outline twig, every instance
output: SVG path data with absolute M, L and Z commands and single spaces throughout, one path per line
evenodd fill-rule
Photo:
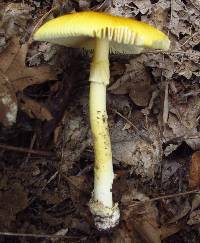
M 29 149 L 31 149 L 32 150 L 36 140 L 37 135 L 36 137 L 36 133 L 34 133 L 33 137 L 32 137 Z M 25 161 L 25 164 L 27 164 L 31 155 L 31 153 L 28 153 Z
M 141 131 L 139 131 L 137 127 L 127 118 L 121 114 L 121 113 L 116 110 L 113 111 L 122 118 L 130 125 L 134 128 L 137 133 L 136 135 L 137 135 L 144 140 L 151 144 L 154 142 L 149 138 L 150 137 L 144 135 L 144 134 L 141 133 Z
M 196 3 L 195 3 L 191 0 L 190 0 L 191 4 L 200 12 L 200 6 L 197 6 Z
M 21 233 L 5 232 L 0 232 L 0 235 L 3 236 L 9 236 L 22 237 L 37 238 L 49 238 L 47 239 L 56 238 L 71 239 L 80 239 L 80 237 L 71 236 L 61 235 L 57 235 L 53 234 L 55 235 L 41 234 L 33 234 Z
M 93 165 L 89 165 L 87 166 L 79 172 L 76 176 L 81 176 L 91 171 L 93 167 Z
M 43 156 L 53 156 L 54 154 L 54 153 L 47 151 L 40 150 L 36 150 L 25 148 L 12 146 L 10 145 L 0 144 L 0 148 L 7 150 L 12 150 L 18 152 L 27 153 Z
M 169 112 L 169 102 L 168 98 L 169 86 L 169 82 L 166 82 L 165 89 L 164 105 L 163 110 L 163 124 L 166 125 L 167 123 Z
M 116 110 L 113 111 L 122 118 L 128 123 L 130 124 L 128 125 L 130 125 L 139 133 L 140 132 L 136 126 L 126 117 Z
M 188 53 L 184 51 L 172 51 L 168 50 L 170 51 L 155 50 L 149 50 L 144 52 L 146 53 L 144 54 L 160 54 L 158 53 L 170 55 L 171 54 L 177 54 L 189 56 L 195 56 L 200 57 L 200 54 L 198 53 Z
M 191 194 L 200 193 L 200 191 L 198 190 L 192 190 L 190 191 L 184 192 L 171 194 L 157 197 L 141 202 L 137 202 L 133 204 L 129 205 L 129 207 L 133 207 L 137 205 L 143 204 L 156 201 L 165 199 L 169 199 L 171 198 L 183 196 Z
M 38 196 L 40 196 L 47 186 L 57 177 L 58 173 L 58 171 L 56 171 L 44 185 L 37 193 L 37 195 L 29 200 L 29 202 L 28 206 L 30 206 L 30 204 L 31 204 L 36 200 Z M 46 176 L 45 173 L 44 175 Z
M 170 23 L 170 27 L 172 22 L 173 16 L 173 7 L 174 3 L 173 0 L 171 0 L 170 3 L 171 10 L 170 13 L 170 22 L 169 25 Z M 169 34 L 169 33 L 168 32 L 168 34 Z
M 33 28 L 32 32 L 29 38 L 28 43 L 29 45 L 32 41 L 33 35 L 36 30 L 40 27 L 46 17 L 52 12 L 58 8 L 58 6 L 51 8 L 49 11 L 42 16 Z
M 192 38 L 198 34 L 200 33 L 196 32 L 186 40 L 180 47 L 180 48 L 186 45 Z
M 42 188 L 41 191 L 42 192 L 47 186 L 48 185 L 52 182 L 50 181 L 52 181 L 57 177 L 58 173 L 58 172 L 57 170 L 45 184 Z
M 150 199 L 151 202 L 165 199 L 169 199 L 171 198 L 183 196 L 191 194 L 200 193 L 200 191 L 198 190 L 193 190 L 191 191 L 184 192 L 178 193 L 176 193 L 168 195 L 161 196 L 154 198 Z

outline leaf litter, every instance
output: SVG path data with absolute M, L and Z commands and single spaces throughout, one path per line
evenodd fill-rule
M 200 149 L 199 123 L 200 111 L 199 99 L 200 91 L 199 83 L 200 71 L 200 25 L 199 21 L 200 9 L 199 2 L 194 0 L 154 1 L 147 0 L 137 1 L 128 0 L 68 1 L 57 0 L 40 2 L 28 1 L 0 2 L 0 118 L 1 124 L 0 143 L 15 145 L 15 152 L 5 147 L 0 152 L 1 159 L 0 172 L 0 230 L 21 233 L 55 235 L 76 237 L 78 241 L 93 242 L 189 242 L 198 240 L 200 214 L 199 183 L 200 179 L 198 154 Z M 136 18 L 147 22 L 168 33 L 172 42 L 170 51 L 166 52 L 151 51 L 135 56 L 111 56 L 111 83 L 108 94 L 108 110 L 116 178 L 113 190 L 114 199 L 120 202 L 122 220 L 119 226 L 107 235 L 96 233 L 87 205 L 92 188 L 92 173 L 93 159 L 91 136 L 88 119 L 88 86 L 89 58 L 78 50 L 70 50 L 47 43 L 29 44 L 28 39 L 37 22 L 48 12 L 47 19 L 60 14 L 91 9 L 97 11 L 106 11 L 117 15 Z M 43 157 L 39 154 L 19 154 L 16 150 L 21 147 L 29 147 L 33 150 L 51 150 L 55 156 L 51 159 Z M 38 242 L 47 242 L 42 237 Z M 18 241 L 22 242 L 23 238 L 17 237 Z M 62 242 L 62 238 L 52 241 Z M 69 238 L 71 243 L 77 240 Z M 2 237 L 3 243 L 8 238 Z M 31 237 L 30 242 L 35 242 Z M 158 198 L 157 202 L 152 200 Z

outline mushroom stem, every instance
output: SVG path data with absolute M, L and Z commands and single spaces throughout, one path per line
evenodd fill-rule
M 93 139 L 94 147 L 95 158 L 94 175 L 94 187 L 93 196 L 90 202 L 90 207 L 91 211 L 95 216 L 95 223 L 98 229 L 105 230 L 115 226 L 119 220 L 119 210 L 117 204 L 113 206 L 112 195 L 112 186 L 114 177 L 112 161 L 112 157 L 111 146 L 108 123 L 107 122 L 106 99 L 106 87 L 109 82 L 110 75 L 109 68 L 109 62 L 108 58 L 109 52 L 109 41 L 106 39 L 96 39 L 96 44 L 92 64 L 91 62 L 90 83 L 90 120 Z
M 113 207 L 112 198 L 112 185 L 114 176 L 113 171 L 112 160 L 112 156 L 109 132 L 107 120 L 106 103 L 106 87 L 104 84 L 92 82 L 90 86 L 90 120 L 93 139 L 95 156 L 94 177 L 94 199 L 102 202 L 105 206 L 109 207 Z

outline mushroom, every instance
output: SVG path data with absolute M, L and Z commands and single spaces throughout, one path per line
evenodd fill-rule
M 107 120 L 106 103 L 106 87 L 109 83 L 110 74 L 109 69 L 109 51 L 113 53 L 118 53 L 137 54 L 148 48 L 168 50 L 170 42 L 166 35 L 152 26 L 136 20 L 122 17 L 114 16 L 104 13 L 100 13 L 89 11 L 69 14 L 61 16 L 49 21 L 39 28 L 34 35 L 34 40 L 45 41 L 70 47 L 79 48 L 83 48 L 87 50 L 94 50 L 93 59 L 91 64 L 89 80 L 90 84 L 89 109 L 91 129 L 93 138 L 95 158 L 94 173 L 94 188 L 89 205 L 91 212 L 94 216 L 95 225 L 100 230 L 106 230 L 116 226 L 118 224 L 120 215 L 118 205 L 113 203 L 112 194 L 112 187 L 114 176 L 113 170 L 111 145 Z

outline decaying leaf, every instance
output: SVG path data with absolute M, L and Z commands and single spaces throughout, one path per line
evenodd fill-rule
M 200 205 L 200 194 L 195 194 L 193 199 L 192 202 L 191 211 L 193 211 L 199 207 Z
M 200 223 L 200 210 L 196 210 L 194 211 L 190 214 L 190 218 L 187 222 L 187 224 L 191 225 L 198 224 Z
M 195 189 L 200 187 L 200 151 L 196 151 L 198 152 L 195 152 L 192 156 L 190 168 L 189 180 L 189 184 L 190 188 Z
M 181 166 L 179 162 L 178 164 L 176 160 L 170 160 L 172 161 L 167 160 L 166 162 L 164 159 L 163 163 L 162 172 L 162 183 L 167 183 L 165 182 L 170 181 L 170 179 L 180 168 Z
M 133 1 L 131 0 L 113 0 L 109 10 L 109 12 L 113 14 L 113 15 L 129 17 L 133 16 L 133 14 L 136 15 L 133 11 L 133 9 L 128 5 Z M 137 9 L 137 7 L 133 8 L 136 9 Z
M 84 198 L 84 194 L 86 193 L 88 188 L 87 189 L 86 177 L 84 176 L 69 176 L 71 177 L 67 177 L 67 179 L 69 187 L 71 198 L 74 204 L 80 204 L 80 201 L 82 201 L 86 198 Z
M 11 221 L 15 219 L 17 213 L 27 207 L 28 201 L 27 193 L 24 190 L 23 186 L 20 184 L 16 183 L 8 190 L 4 191 L 0 191 L 0 202 L 1 200 L 0 207 L 0 223 L 1 227 L 5 226 L 7 227 L 10 225 Z
M 142 242 L 153 243 L 161 243 L 160 232 L 159 226 L 157 222 L 157 216 L 158 212 L 157 209 L 154 204 L 150 203 L 151 202 L 147 203 L 148 199 L 148 197 L 141 193 L 131 188 L 128 192 L 123 195 L 122 199 L 122 203 L 126 208 L 123 217 L 126 223 L 126 225 L 130 232 L 132 232 L 136 231 L 143 240 Z M 131 207 L 130 208 L 130 204 L 134 204 L 134 199 L 136 202 L 135 206 Z
M 26 44 L 20 45 L 19 38 L 15 38 L 11 39 L 10 43 L 6 49 L 0 54 L 0 88 L 1 86 L 0 95 L 0 103 L 1 105 L 0 110 L 4 112 L 1 116 L 1 122 L 6 126 L 12 125 L 16 121 L 17 107 L 16 93 L 31 85 L 41 83 L 47 80 L 56 80 L 56 74 L 50 66 L 46 65 L 38 67 L 27 67 L 25 63 L 26 54 L 27 54 L 28 45 Z
M 21 96 L 21 101 L 22 101 L 20 105 L 21 110 L 23 110 L 32 118 L 36 118 L 42 121 L 49 121 L 53 119 L 53 117 L 49 110 L 46 108 L 44 104 L 38 102 L 27 97 L 23 96 L 22 98 Z
M 122 225 L 119 229 L 119 230 L 115 232 L 112 238 L 112 239 L 111 243 L 141 243 L 144 241 L 142 240 L 141 242 L 141 238 L 138 235 L 136 231 L 130 230 L 126 227 L 124 226 L 126 225 Z
M 59 132 L 58 130 L 59 137 L 57 145 L 57 147 L 60 147 L 58 151 L 61 149 L 62 163 L 62 170 L 65 174 L 66 173 L 73 167 L 74 163 L 78 161 L 79 160 L 82 153 L 88 145 L 88 138 L 87 140 L 88 132 L 88 124 L 85 124 L 85 122 L 83 118 L 80 114 L 66 113 L 64 118 L 63 119 L 64 124 L 65 122 L 65 127 L 60 127 Z
M 170 236 L 175 234 L 179 232 L 183 227 L 183 225 L 182 224 L 178 224 L 176 221 L 176 223 L 169 225 L 165 225 L 160 228 L 161 234 L 161 236 L 162 240 L 163 240 L 169 237 Z
M 200 113 L 200 99 L 197 95 L 196 97 L 193 97 L 187 98 L 187 102 L 177 102 L 175 103 L 171 97 L 169 100 L 169 110 L 168 125 L 170 129 L 166 129 L 165 133 L 164 131 L 164 136 L 166 140 L 171 139 L 175 137 L 179 137 L 189 145 L 192 149 L 196 150 L 200 148 L 200 141 L 198 136 L 197 135 L 198 117 Z
M 131 60 L 130 62 L 131 63 L 126 66 L 126 70 L 124 75 L 117 80 L 109 89 L 113 94 L 129 94 L 130 97 L 135 104 L 139 106 L 147 106 L 150 99 L 151 91 L 151 77 L 147 71 L 143 63 L 143 59 L 142 56 L 139 57 Z
M 111 128 L 112 145 L 113 157 L 116 161 L 121 163 L 125 165 L 129 165 L 133 168 L 135 173 L 139 175 L 143 178 L 153 178 L 162 154 L 162 150 L 160 146 L 157 132 L 155 128 L 153 130 L 153 123 L 152 125 L 152 129 L 149 129 L 148 133 L 145 137 L 145 130 L 141 128 L 141 135 L 137 135 L 137 131 L 127 129 L 123 129 L 124 125 L 120 121 Z
M 192 28 L 199 28 L 200 24 L 199 26 L 200 19 L 199 21 L 199 12 L 195 5 L 189 3 L 187 4 L 180 0 L 175 0 L 174 2 L 173 0 L 172 11 L 172 19 L 171 19 L 169 28 L 173 34 L 178 36 L 181 34 L 186 34 L 191 35 Z
M 146 0 L 142 1 L 138 0 L 136 0 L 132 3 L 138 8 L 138 12 L 142 14 L 147 14 L 148 11 L 151 11 L 152 5 L 150 0 Z
M 18 35 L 24 33 L 24 29 L 25 31 L 27 25 L 27 21 L 31 19 L 31 12 L 33 9 L 30 5 L 26 4 L 18 3 L 0 4 L 0 32 L 3 32 L 5 40 L 9 39 L 15 35 Z M 4 46 L 7 42 L 5 41 Z M 0 39 L 2 38 L 0 35 Z
M 177 210 L 177 211 L 174 215 L 168 222 L 168 224 L 176 223 L 176 222 L 180 220 L 184 217 L 190 212 L 191 208 L 190 204 L 189 203 L 187 199 L 186 201 L 181 204 Z

